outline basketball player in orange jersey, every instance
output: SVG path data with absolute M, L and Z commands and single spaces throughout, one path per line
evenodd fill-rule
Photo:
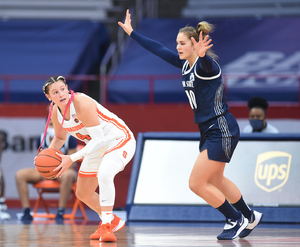
M 103 242 L 114 242 L 117 240 L 113 232 L 117 231 L 124 227 L 125 222 L 115 215 L 112 214 L 115 198 L 115 187 L 113 182 L 115 175 L 124 169 L 135 153 L 136 143 L 133 133 L 121 119 L 88 96 L 82 93 L 69 92 L 64 76 L 53 76 L 46 81 L 43 87 L 45 95 L 51 103 L 49 114 L 54 125 L 56 137 L 51 142 L 50 147 L 58 149 L 64 144 L 68 133 L 81 141 L 85 142 L 86 146 L 79 151 L 71 155 L 64 155 L 56 154 L 62 158 L 62 162 L 55 170 L 59 170 L 57 177 L 62 176 L 71 164 L 79 159 L 84 158 L 78 173 L 76 196 L 93 210 L 98 213 L 102 221 L 99 225 L 98 230 L 89 237 L 92 239 L 98 239 Z M 94 191 L 99 185 L 99 194 Z

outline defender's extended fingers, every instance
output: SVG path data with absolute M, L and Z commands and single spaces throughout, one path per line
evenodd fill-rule
M 197 44 L 197 43 L 194 37 L 191 37 L 192 42 L 194 45 Z
M 199 38 L 199 40 L 202 40 L 203 38 L 202 31 L 200 31 Z
M 203 42 L 206 42 L 208 40 L 209 36 L 210 35 L 206 35 L 203 40 Z
M 211 39 L 207 41 L 206 40 L 205 44 L 208 45 L 211 43 L 212 39 Z

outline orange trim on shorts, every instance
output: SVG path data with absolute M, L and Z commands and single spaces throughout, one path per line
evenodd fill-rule
M 106 154 L 122 147 L 128 142 L 131 140 L 131 136 L 130 132 L 125 126 L 120 123 L 115 119 L 109 117 L 105 115 L 98 109 L 97 108 L 97 113 L 100 118 L 105 121 L 111 123 L 117 127 L 118 129 L 122 130 L 125 134 L 125 139 L 121 141 L 115 146 L 105 152 L 105 154 Z
M 79 170 L 78 175 L 80 177 L 97 177 L 97 172 L 84 172 Z

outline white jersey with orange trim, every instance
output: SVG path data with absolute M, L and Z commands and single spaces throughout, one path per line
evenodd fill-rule
M 124 121 L 108 110 L 96 101 L 88 96 L 82 93 L 77 93 L 74 95 L 80 95 L 85 97 L 89 97 L 90 99 L 94 101 L 97 106 L 95 113 L 98 117 L 103 131 L 106 142 L 109 143 L 117 141 L 117 144 L 112 146 L 108 145 L 105 153 L 108 153 L 114 150 L 122 147 L 128 142 L 133 139 L 134 141 L 134 135 L 128 127 L 124 122 Z M 79 140 L 84 142 L 87 144 L 91 138 L 88 134 L 86 128 L 82 122 L 77 118 L 76 111 L 73 102 L 71 102 L 70 107 L 70 120 L 64 120 L 63 127 L 69 134 L 73 136 Z M 60 111 L 58 109 L 57 114 L 58 120 L 61 125 L 63 117 Z

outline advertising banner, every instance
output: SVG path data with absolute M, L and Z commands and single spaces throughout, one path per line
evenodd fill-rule
M 147 133 L 140 133 L 138 137 L 137 150 L 134 160 L 127 199 L 127 209 L 129 220 L 138 221 L 136 220 L 216 221 L 221 220 L 222 215 L 201 198 L 193 193 L 189 187 L 189 177 L 199 153 L 199 133 L 194 133 L 151 132 Z M 241 134 L 241 138 L 230 162 L 225 167 L 224 176 L 236 184 L 245 200 L 250 206 L 265 214 L 264 219 L 270 222 L 300 222 L 300 181 L 298 177 L 300 173 L 299 154 L 300 134 L 260 134 Z
M 300 195 L 298 192 L 300 188 L 300 181 L 297 174 L 300 174 L 300 164 L 299 141 L 240 141 L 237 147 L 230 163 L 226 165 L 225 171 L 224 175 L 238 186 L 245 199 L 250 205 L 259 206 L 300 206 Z M 140 204 L 178 204 L 203 205 L 208 204 L 203 200 L 194 194 L 188 187 L 188 180 L 194 164 L 199 153 L 198 149 L 199 141 L 169 140 L 146 140 L 140 170 L 134 202 Z M 155 184 L 150 182 L 155 180 Z
M 20 169 L 29 167 L 34 168 L 34 158 L 36 155 L 36 139 L 44 132 L 45 124 L 45 118 L 20 118 L 16 117 L 12 118 L 8 118 L 0 117 L 0 132 L 2 139 L 2 155 L 0 165 L 4 175 L 5 185 L 5 195 L 6 199 L 18 199 L 18 194 L 15 183 L 15 173 Z M 36 190 L 31 187 L 33 186 L 28 186 L 29 188 L 30 197 L 36 198 L 37 194 Z

